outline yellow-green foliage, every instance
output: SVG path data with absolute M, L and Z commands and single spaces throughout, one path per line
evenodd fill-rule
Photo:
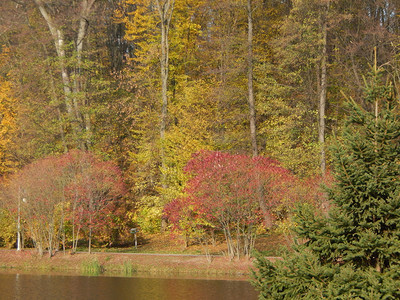
M 259 135 L 263 138 L 265 145 L 264 155 L 272 157 L 280 161 L 287 168 L 301 176 L 307 176 L 315 174 L 318 170 L 318 160 L 317 160 L 319 148 L 316 136 L 317 131 L 316 124 L 318 113 L 310 109 L 308 105 L 304 105 L 301 100 L 303 96 L 295 93 L 292 88 L 281 84 L 272 77 L 270 66 L 266 64 L 258 67 L 257 72 L 263 72 L 266 76 L 260 81 L 257 110 L 262 117 L 262 121 L 259 126 Z
M 160 197 L 156 196 L 145 196 L 141 198 L 140 197 L 138 205 L 137 210 L 130 219 L 140 227 L 141 231 L 148 233 L 155 233 L 159 231 L 161 227 L 161 221 L 163 206 Z
M 134 61 L 139 63 L 137 67 L 141 69 L 141 71 L 148 71 L 151 64 L 157 63 L 156 57 L 158 41 L 159 37 L 157 25 L 158 14 L 155 5 L 151 5 L 153 1 L 151 0 L 126 0 L 122 2 L 122 7 L 128 12 L 124 14 L 121 9 L 116 11 L 116 21 L 122 23 L 126 26 L 125 38 L 129 41 L 134 42 L 136 46 Z
M 212 127 L 216 112 L 215 102 L 209 97 L 209 85 L 202 81 L 194 82 L 182 83 L 179 87 L 175 102 L 171 106 L 170 112 L 173 119 L 177 120 L 171 127 L 166 136 L 165 143 L 167 168 L 161 171 L 166 175 L 167 182 L 167 188 L 163 192 L 167 202 L 182 195 L 182 191 L 186 184 L 187 176 L 183 171 L 184 167 L 190 159 L 192 155 L 202 149 L 212 149 L 213 138 Z
M 11 247 L 14 243 L 16 240 L 16 223 L 15 221 L 7 210 L 0 209 L 0 246 L 2 246 Z

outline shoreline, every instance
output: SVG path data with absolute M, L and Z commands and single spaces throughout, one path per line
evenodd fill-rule
M 45 255 L 41 258 L 35 250 L 28 249 L 20 251 L 12 250 L 0 249 L 0 269 L 5 270 L 16 270 L 38 272 L 55 272 L 61 275 L 70 272 L 78 275 L 132 276 L 145 274 L 153 276 L 167 275 L 176 276 L 212 277 L 216 279 L 222 279 L 227 276 L 231 280 L 246 280 L 250 279 L 251 270 L 254 266 L 253 259 L 245 259 L 229 261 L 228 257 L 222 256 L 213 256 L 210 263 L 205 255 L 192 255 L 145 253 L 126 253 L 94 252 L 91 254 L 79 252 L 72 255 L 69 253 L 58 252 L 51 258 Z M 270 258 L 272 260 L 281 258 Z

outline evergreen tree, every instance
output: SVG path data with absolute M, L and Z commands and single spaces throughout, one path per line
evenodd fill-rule
M 333 205 L 328 217 L 319 214 L 308 207 L 298 209 L 296 215 L 298 225 L 296 229 L 298 236 L 307 242 L 294 247 L 294 251 L 287 255 L 284 260 L 273 264 L 262 258 L 258 258 L 256 265 L 258 271 L 254 273 L 256 287 L 261 291 L 260 299 L 396 299 L 400 297 L 400 289 L 396 281 L 400 279 L 400 157 L 400 126 L 398 101 L 395 97 L 394 90 L 391 84 L 382 84 L 381 71 L 375 68 L 370 81 L 366 84 L 364 100 L 361 106 L 350 98 L 348 102 L 349 113 L 343 135 L 333 148 L 335 183 L 333 187 L 328 189 L 329 197 Z

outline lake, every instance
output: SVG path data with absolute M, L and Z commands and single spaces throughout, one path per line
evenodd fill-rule
M 73 275 L 43 274 L 13 273 L 2 271 L 0 274 L 0 299 L 55 299 L 59 300 L 66 299 L 82 299 L 86 300 L 93 299 L 112 299 L 119 300 L 123 299 L 144 300 L 155 300 L 159 299 L 168 300 L 222 300 L 226 299 L 233 300 L 256 300 L 258 295 L 249 282 L 242 280 L 227 280 L 187 278 L 164 278 L 137 276 L 133 277 L 82 276 Z

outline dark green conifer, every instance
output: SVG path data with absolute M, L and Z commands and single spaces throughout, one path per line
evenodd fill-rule
M 320 215 L 308 207 L 302 206 L 296 213 L 298 226 L 296 230 L 299 237 L 307 241 L 304 244 L 294 247 L 295 251 L 288 254 L 283 261 L 273 264 L 260 257 L 256 263 L 257 270 L 254 274 L 256 287 L 261 291 L 259 299 L 400 299 L 400 135 L 399 104 L 391 84 L 382 84 L 380 71 L 375 68 L 366 84 L 364 101 L 361 105 L 348 98 L 349 114 L 342 137 L 333 148 L 334 162 L 333 166 L 335 183 L 328 191 L 332 206 L 329 217 Z

